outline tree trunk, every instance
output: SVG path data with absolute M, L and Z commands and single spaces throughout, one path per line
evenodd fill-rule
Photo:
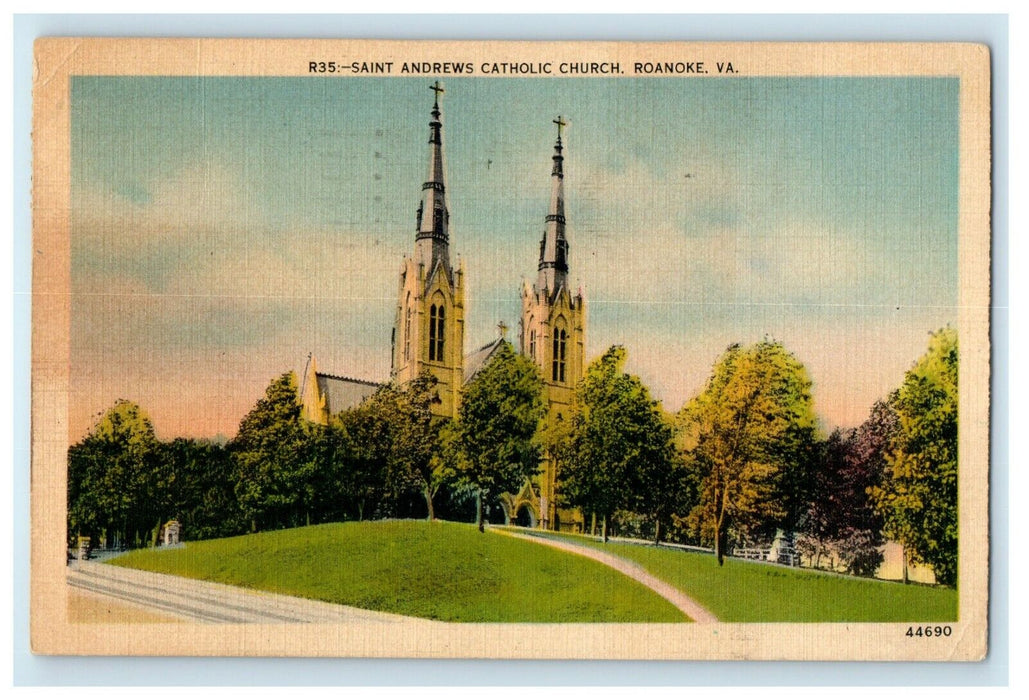
M 657 545 L 660 543 L 660 520 L 656 518 L 655 523 L 655 527 L 654 544 Z
M 592 514 L 591 529 L 591 533 L 590 531 L 591 536 L 595 537 L 597 533 L 597 521 L 596 512 L 593 512 Z
M 906 547 L 902 545 L 902 577 L 904 585 L 909 583 L 908 561 Z
M 606 543 L 608 542 L 608 517 L 604 514 L 602 524 L 602 528 L 603 542 Z
M 725 494 L 723 490 L 716 497 L 719 507 L 719 511 L 715 516 L 715 546 L 717 562 L 720 567 L 724 565 L 724 557 L 726 530 L 726 513 Z
M 476 518 L 479 532 L 484 533 L 483 503 L 482 494 L 480 490 L 477 494 L 476 503 L 477 514 Z
M 425 499 L 427 507 L 427 520 L 431 522 L 435 519 L 434 512 L 432 497 L 431 493 L 427 485 L 423 490 L 423 495 Z

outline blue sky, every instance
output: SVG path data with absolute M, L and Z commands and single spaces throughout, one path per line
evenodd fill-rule
M 612 342 L 626 345 L 633 370 L 672 411 L 698 391 L 727 344 L 780 339 L 809 367 L 817 409 L 826 428 L 859 423 L 873 401 L 897 385 L 935 328 L 957 321 L 958 81 L 946 78 L 464 79 L 444 80 L 443 112 L 452 254 L 462 256 L 469 273 L 468 350 L 492 339 L 499 319 L 516 328 L 521 280 L 533 277 L 549 191 L 550 158 L 558 113 L 566 117 L 566 196 L 573 279 L 583 286 L 589 307 L 588 357 L 598 356 Z M 89 417 L 121 398 L 135 399 L 151 412 L 161 436 L 229 434 L 272 377 L 315 354 L 323 370 L 372 379 L 386 378 L 400 259 L 413 249 L 415 211 L 427 165 L 428 114 L 432 98 L 427 79 L 81 77 L 72 83 L 72 439 L 89 429 Z

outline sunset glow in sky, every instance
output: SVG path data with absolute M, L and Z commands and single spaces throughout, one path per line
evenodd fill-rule
M 565 189 L 572 278 L 581 283 L 588 303 L 587 360 L 617 342 L 629 349 L 629 367 L 672 412 L 699 391 L 726 345 L 770 338 L 781 341 L 806 365 L 813 379 L 815 407 L 825 428 L 857 425 L 924 351 L 931 331 L 957 320 L 958 80 L 945 78 L 507 79 L 448 79 L 442 103 L 452 254 L 467 266 L 466 351 L 493 340 L 498 320 L 517 330 L 521 281 L 534 278 L 547 204 L 556 115 L 565 117 Z M 150 414 L 160 437 L 231 435 L 272 378 L 289 369 L 301 372 L 310 351 L 323 371 L 381 381 L 389 377 L 390 343 L 401 258 L 413 250 L 415 214 L 427 165 L 430 93 L 428 79 L 76 77 L 72 83 L 72 299 L 70 440 L 78 440 L 117 398 L 135 400 Z

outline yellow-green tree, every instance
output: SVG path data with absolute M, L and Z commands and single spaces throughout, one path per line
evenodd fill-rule
M 887 454 L 883 486 L 871 491 L 878 511 L 885 518 L 885 534 L 903 544 L 907 561 L 930 565 L 939 583 L 956 586 L 958 575 L 957 467 L 958 463 L 958 339 L 956 331 L 948 327 L 931 334 L 928 350 L 907 373 L 892 401 L 899 423 Z
M 686 461 L 701 478 L 700 501 L 686 518 L 691 531 L 703 541 L 713 545 L 721 565 L 730 535 L 741 538 L 779 526 L 790 527 L 804 501 L 807 466 L 812 456 L 816 423 L 811 397 L 811 382 L 803 365 L 779 343 L 766 341 L 747 347 L 732 345 L 718 361 L 703 391 L 683 408 L 679 415 Z

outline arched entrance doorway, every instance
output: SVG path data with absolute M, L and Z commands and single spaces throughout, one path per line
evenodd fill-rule
M 528 527 L 533 528 L 537 527 L 537 517 L 532 507 L 527 503 L 523 503 L 517 510 L 514 524 L 520 527 Z

